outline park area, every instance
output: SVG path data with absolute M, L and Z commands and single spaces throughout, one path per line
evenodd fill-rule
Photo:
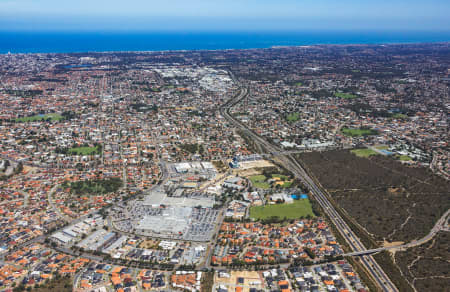
M 407 115 L 399 113 L 397 113 L 392 116 L 392 117 L 396 119 L 408 119 L 409 117 Z
M 339 98 L 348 99 L 353 99 L 358 98 L 358 96 L 354 94 L 348 93 L 339 92 L 335 93 L 335 96 Z
M 254 175 L 249 178 L 253 186 L 257 188 L 264 189 L 268 189 L 271 187 L 269 183 L 265 181 L 267 180 L 266 176 L 262 175 Z
M 345 136 L 354 137 L 368 136 L 373 135 L 377 135 L 378 133 L 379 132 L 373 129 L 357 128 L 343 128 L 341 131 Z
M 295 112 L 296 113 L 291 113 L 286 116 L 286 120 L 289 122 L 294 122 L 298 121 L 300 116 L 299 113 Z
M 275 185 L 279 185 L 283 188 L 287 188 L 291 187 L 292 183 L 293 183 L 291 179 L 288 176 L 280 174 L 272 174 L 272 179 L 276 180 L 275 181 L 274 183 Z
M 359 157 L 369 157 L 373 155 L 377 155 L 378 153 L 375 151 L 371 149 L 366 148 L 364 149 L 357 149 L 351 150 L 352 153 Z
M 53 113 L 55 114 L 50 114 L 40 115 L 42 114 L 26 117 L 17 118 L 16 121 L 17 122 L 28 122 L 43 121 L 47 120 L 54 121 L 59 121 L 63 119 L 63 117 L 59 114 Z
M 68 152 L 69 154 L 76 155 L 90 155 L 101 154 L 102 150 L 102 146 L 98 145 L 94 147 L 74 147 L 69 149 Z
M 116 177 L 111 178 L 99 179 L 81 181 L 71 182 L 72 183 L 65 182 L 63 185 L 64 188 L 70 188 L 71 193 L 78 195 L 101 195 L 117 191 L 123 184 L 121 179 Z
M 259 174 L 261 175 L 254 175 L 249 177 L 250 180 L 253 186 L 253 187 L 257 188 L 264 189 L 264 190 L 269 189 L 272 187 L 276 187 L 278 186 L 282 188 L 288 188 L 292 186 L 293 182 L 293 180 L 288 177 L 288 176 L 280 174 L 272 174 L 267 176 L 263 174 Z M 269 182 L 269 177 L 271 177 L 271 179 Z
M 412 161 L 412 158 L 407 155 L 399 155 L 398 158 L 400 161 Z
M 305 218 L 309 216 L 314 218 L 314 214 L 309 199 L 300 199 L 298 200 L 294 200 L 294 202 L 289 204 L 279 204 L 260 206 L 254 206 L 250 208 L 250 218 L 260 220 L 268 219 L 273 217 L 277 217 L 281 219 L 294 219 Z

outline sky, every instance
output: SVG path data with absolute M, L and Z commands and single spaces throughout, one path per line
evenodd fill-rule
M 38 0 L 0 0 L 0 31 L 35 31 L 39 30 L 68 31 L 207 31 L 222 30 L 226 31 L 293 30 L 392 30 L 450 31 L 450 0 L 379 0 L 373 1 L 361 0 L 197 0 Z

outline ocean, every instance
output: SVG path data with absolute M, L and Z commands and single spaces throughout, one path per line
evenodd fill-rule
M 59 53 L 82 52 L 129 51 L 155 51 L 178 50 L 209 50 L 232 49 L 267 48 L 275 46 L 292 46 L 322 44 L 375 44 L 408 43 L 450 42 L 450 32 L 411 32 L 391 31 L 387 32 L 377 31 L 315 31 L 293 32 L 166 32 L 132 32 L 128 33 L 120 32 L 10 32 L 0 31 L 0 53 Z

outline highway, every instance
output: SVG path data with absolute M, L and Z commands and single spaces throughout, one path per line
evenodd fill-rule
M 336 227 L 352 249 L 355 252 L 367 250 L 355 234 L 335 209 L 326 196 L 309 176 L 299 163 L 290 154 L 280 155 L 277 157 L 284 167 L 290 171 L 308 187 L 315 198 L 329 217 L 332 222 Z M 247 88 L 241 88 L 240 93 L 225 103 L 220 108 L 220 113 L 224 118 L 236 127 L 240 129 L 246 134 L 253 139 L 253 141 L 264 149 L 270 154 L 275 154 L 282 153 L 282 150 L 275 146 L 256 134 L 245 125 L 231 116 L 229 112 L 231 108 L 247 96 L 248 92 Z M 399 291 L 396 287 L 374 259 L 371 255 L 361 257 L 361 263 L 382 290 L 387 292 L 394 291 Z

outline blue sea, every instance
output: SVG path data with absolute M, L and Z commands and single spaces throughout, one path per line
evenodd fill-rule
M 59 53 L 82 52 L 129 51 L 155 51 L 178 50 L 209 50 L 232 49 L 267 48 L 275 46 L 292 46 L 322 44 L 374 44 L 407 43 L 450 42 L 450 32 L 415 32 L 409 31 L 405 32 L 397 31 L 384 32 L 380 31 L 315 31 L 293 32 L 172 32 L 61 32 L 10 32 L 0 31 L 0 53 Z

